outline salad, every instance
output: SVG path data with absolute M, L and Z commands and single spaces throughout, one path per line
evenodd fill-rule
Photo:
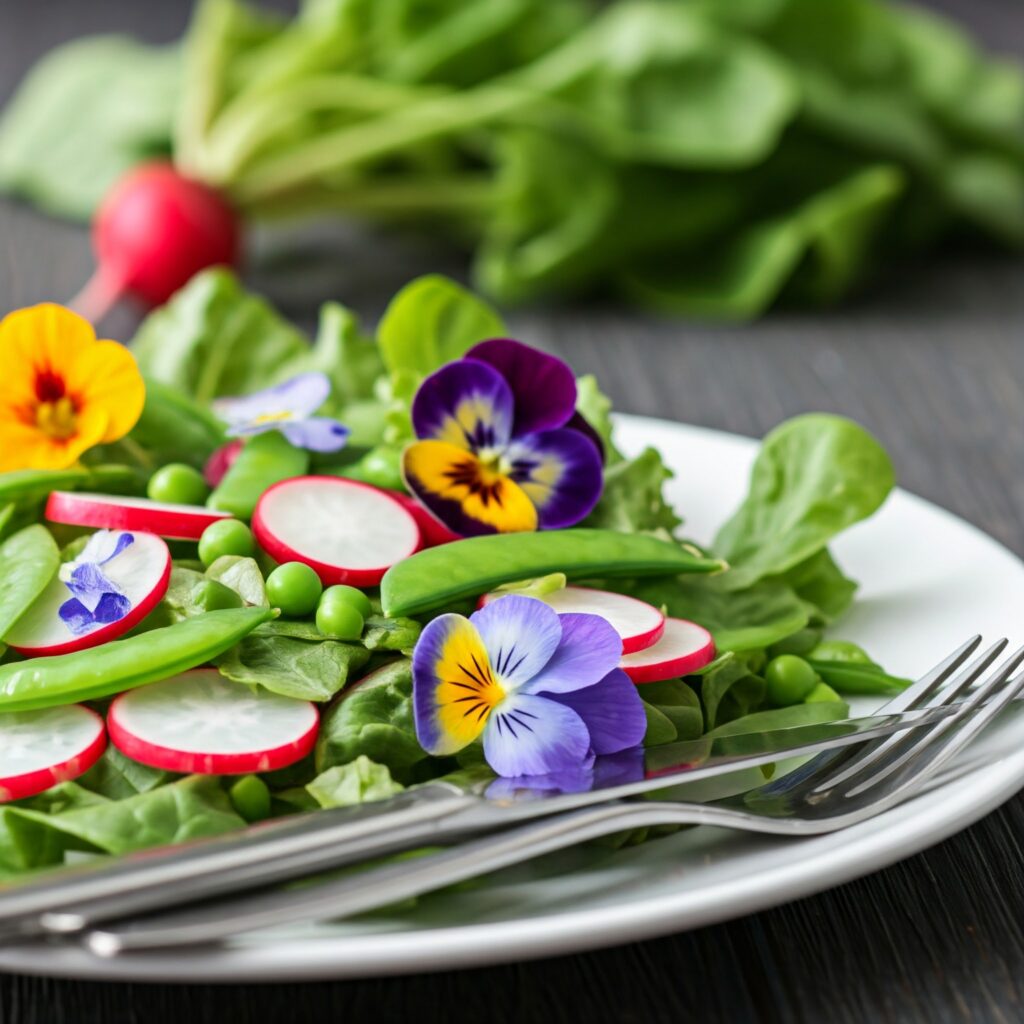
M 691 542 L 663 490 L 672 473 L 653 447 L 627 458 L 615 446 L 608 401 L 595 380 L 507 334 L 496 311 L 455 283 L 435 275 L 413 281 L 395 296 L 371 337 L 340 304 L 326 304 L 312 343 L 225 269 L 205 271 L 144 321 L 129 348 L 96 337 L 86 320 L 55 304 L 14 311 L 0 325 L 0 720 L 0 880 L 9 880 L 86 855 L 110 855 L 227 832 L 270 817 L 382 799 L 427 780 L 465 775 L 513 786 L 591 770 L 598 759 L 704 735 L 758 731 L 846 717 L 848 694 L 888 694 L 905 686 L 853 644 L 823 636 L 853 602 L 856 587 L 828 552 L 835 535 L 876 511 L 893 486 L 892 464 L 876 440 L 849 419 L 814 413 L 782 423 L 763 440 L 744 499 L 707 548 Z

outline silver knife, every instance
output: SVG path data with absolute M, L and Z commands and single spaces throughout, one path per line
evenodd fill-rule
M 349 808 L 318 811 L 259 824 L 227 835 L 47 872 L 30 881 L 0 887 L 0 935 L 70 934 L 107 920 L 289 880 L 422 846 L 449 843 L 511 826 L 525 820 L 725 775 L 736 771 L 855 744 L 933 722 L 953 712 L 950 707 L 821 723 L 757 733 L 685 741 L 596 759 L 594 766 L 561 776 L 513 780 L 497 779 L 487 770 L 468 770 L 409 790 L 386 801 Z

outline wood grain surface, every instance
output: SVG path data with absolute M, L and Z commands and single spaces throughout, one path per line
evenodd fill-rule
M 80 983 L 0 975 L 0 1024 L 246 1024 L 270 1021 L 314 1022 L 588 1021 L 765 1021 L 858 1024 L 876 1021 L 1024 1021 L 1024 798 L 1017 798 L 967 831 L 912 859 L 828 893 L 720 926 L 584 955 L 477 970 L 386 979 L 288 986 L 175 986 Z M 778 312 L 755 326 L 721 328 L 665 321 L 602 303 L 515 312 L 509 317 L 516 335 L 566 356 L 579 371 L 597 374 L 619 408 L 758 436 L 791 414 L 818 408 L 850 414 L 876 433 L 893 455 L 902 485 L 950 509 L 1024 556 L 1024 261 L 981 251 L 946 253 L 922 263 L 890 268 L 860 297 L 829 313 Z M 337 297 L 373 321 L 388 296 L 410 276 L 433 269 L 463 275 L 461 259 L 425 242 L 325 224 L 258 238 L 250 278 L 298 322 L 311 322 L 318 301 Z M 0 0 L 0 104 L 36 57 L 57 42 L 88 32 L 124 30 L 155 40 L 175 38 L 187 18 L 188 3 L 171 0 Z M 0 201 L 0 311 L 45 298 L 66 299 L 85 281 L 91 263 L 85 231 Z M 969 20 L 993 47 L 1024 54 L 1024 13 L 1018 0 L 935 0 L 934 5 Z M 114 336 L 129 337 L 134 318 L 125 310 L 108 322 Z

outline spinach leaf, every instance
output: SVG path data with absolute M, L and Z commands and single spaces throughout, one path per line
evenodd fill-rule
M 645 747 L 657 746 L 674 741 L 677 737 L 677 731 L 672 721 L 658 708 L 642 699 L 642 705 L 646 716 L 647 724 L 643 742 Z
M 582 525 L 630 533 L 643 532 L 670 535 L 682 521 L 664 496 L 664 483 L 674 475 L 664 463 L 661 454 L 650 446 L 634 459 L 618 461 L 606 468 L 602 497 Z
M 221 674 L 234 681 L 250 685 L 259 685 L 280 695 L 314 701 L 327 701 L 346 685 L 351 674 L 363 666 L 371 656 L 363 646 L 326 639 L 313 643 L 281 635 L 252 634 L 223 655 L 217 662 Z
M 768 576 L 784 573 L 822 550 L 837 533 L 872 514 L 883 503 L 894 483 L 893 467 L 883 448 L 866 430 L 844 417 L 810 413 L 787 421 L 765 437 L 752 471 L 748 494 L 738 510 L 720 529 L 712 547 L 730 562 L 731 569 L 721 577 L 725 588 L 739 591 Z
M 378 764 L 386 765 L 394 778 L 405 780 L 410 769 L 428 757 L 416 738 L 413 713 L 411 663 L 408 659 L 400 659 L 378 669 L 342 695 L 324 714 L 316 749 L 316 764 L 319 771 L 348 763 L 363 755 Z
M 732 720 L 710 731 L 707 736 L 714 738 L 748 734 L 841 720 L 848 716 L 849 708 L 844 702 L 838 701 L 799 704 L 787 707 L 755 712 Z
M 160 845 L 185 842 L 192 839 L 220 834 L 243 826 L 244 822 L 233 810 L 216 777 L 209 776 L 191 776 L 124 799 L 108 800 L 80 788 L 86 798 L 52 814 L 19 805 L 0 806 L 0 862 L 10 870 L 25 870 L 59 863 L 67 849 L 79 849 L 116 855 Z
M 172 462 L 183 462 L 201 469 L 210 455 L 225 440 L 222 426 L 209 412 L 201 408 L 179 391 L 159 381 L 151 379 L 146 381 L 146 399 L 140 419 L 129 435 L 132 441 L 146 450 L 155 465 L 162 465 Z
M 0 189 L 25 196 L 48 212 L 87 221 L 103 196 L 118 177 L 147 158 L 170 154 L 170 138 L 179 87 L 180 55 L 178 47 L 150 47 L 120 36 L 101 36 L 73 41 L 52 51 L 34 68 L 0 121 Z
M 404 787 L 392 779 L 390 771 L 385 765 L 375 763 L 363 754 L 348 763 L 332 767 L 321 773 L 305 787 L 320 807 L 327 808 L 349 806 L 386 799 L 402 791 Z
M 808 621 L 807 606 L 789 586 L 774 580 L 765 580 L 739 591 L 728 589 L 725 582 L 727 574 L 714 577 L 682 577 L 638 581 L 625 588 L 613 587 L 656 606 L 665 608 L 669 615 L 693 620 L 711 631 L 719 652 L 761 649 L 781 640 L 805 626 Z
M 0 640 L 4 637 L 50 582 L 58 570 L 60 558 L 57 546 L 48 530 L 40 525 L 31 525 L 14 534 L 0 545 Z
M 677 740 L 688 740 L 698 738 L 703 733 L 703 716 L 699 698 L 693 687 L 680 678 L 656 683 L 644 684 L 643 695 L 645 702 L 654 707 L 673 724 Z
M 362 642 L 369 651 L 378 651 L 401 652 L 410 654 L 418 639 L 422 630 L 421 624 L 412 619 L 403 617 L 389 618 L 378 615 L 371 615 L 366 620 Z
M 841 616 L 851 606 L 858 584 L 846 577 L 826 548 L 821 551 L 795 566 L 781 577 L 809 607 L 811 619 L 818 625 L 826 625 Z
M 111 744 L 92 768 L 77 780 L 78 786 L 111 800 L 120 800 L 150 791 L 168 782 L 172 776 L 167 772 L 148 767 L 125 756 Z
M 223 555 L 215 560 L 206 570 L 205 577 L 224 585 L 237 593 L 247 605 L 259 607 L 270 607 L 266 592 L 264 577 L 255 559 L 236 555 Z
M 381 356 L 392 377 L 410 382 L 413 388 L 420 380 L 448 362 L 460 357 L 477 342 L 502 335 L 505 327 L 498 314 L 480 299 L 454 282 L 440 275 L 428 275 L 409 282 L 390 302 L 378 326 L 377 335 Z
M 140 326 L 131 346 L 144 375 L 183 393 L 202 405 L 222 395 L 243 395 L 277 383 L 310 368 L 324 369 L 318 362 L 331 364 L 336 355 L 338 336 L 331 330 L 321 335 L 325 352 L 317 352 L 300 332 L 280 317 L 265 300 L 245 291 L 232 271 L 216 268 L 199 273 L 165 305 L 152 312 Z
M 764 660 L 760 655 L 744 655 L 729 653 L 701 677 L 701 699 L 704 709 L 706 730 L 710 731 L 723 723 L 746 716 L 757 710 L 764 701 L 766 686 L 763 679 L 751 672 L 751 664 Z

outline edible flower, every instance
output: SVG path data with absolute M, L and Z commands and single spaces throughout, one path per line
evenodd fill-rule
M 217 399 L 213 404 L 213 412 L 227 424 L 226 435 L 233 437 L 247 437 L 277 430 L 295 447 L 321 452 L 334 452 L 344 447 L 349 435 L 349 429 L 335 419 L 313 416 L 330 395 L 331 385 L 326 375 L 319 372 L 307 372 L 293 377 L 282 383 L 246 396 Z
M 426 751 L 436 756 L 453 755 L 482 736 L 485 760 L 498 775 L 511 778 L 577 771 L 597 755 L 612 754 L 641 744 L 646 728 L 646 715 L 634 685 L 618 666 L 622 651 L 621 637 L 603 617 L 589 614 L 560 614 L 540 599 L 510 595 L 491 602 L 468 618 L 454 613 L 441 615 L 426 626 L 413 652 L 413 698 L 417 738 Z
M 92 631 L 96 625 L 120 621 L 131 609 L 131 602 L 119 586 L 109 579 L 100 567 L 109 563 L 135 542 L 131 532 L 100 530 L 91 536 L 83 549 L 75 559 L 60 566 L 58 577 L 73 595 L 59 607 L 59 616 L 75 636 L 81 636 Z
M 412 424 L 418 440 L 405 449 L 402 466 L 405 483 L 418 501 L 451 530 L 462 536 L 568 527 L 584 519 L 598 501 L 603 487 L 602 455 L 590 429 L 575 412 L 576 384 L 572 371 L 564 362 L 511 339 L 495 339 L 478 344 L 462 358 L 446 365 L 424 380 L 412 401 Z
M 58 304 L 46 303 L 10 312 L 0 324 L 0 473 L 20 469 L 62 469 L 73 465 L 89 447 L 118 440 L 130 431 L 140 417 L 145 399 L 145 386 L 133 356 L 127 349 L 113 340 L 97 340 L 92 326 L 82 317 Z

